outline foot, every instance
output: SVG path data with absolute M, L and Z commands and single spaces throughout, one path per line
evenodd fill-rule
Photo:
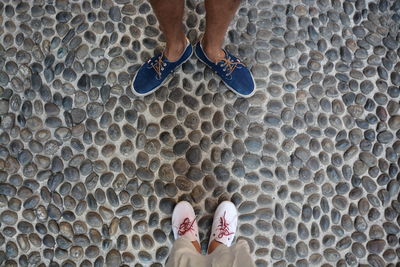
M 233 241 L 236 232 L 238 216 L 237 210 L 235 206 L 232 202 L 228 201 L 224 201 L 220 203 L 215 212 L 212 227 L 209 245 L 208 253 L 210 254 L 218 245 L 223 244 L 230 247 Z
M 229 53 L 225 50 L 222 50 L 223 54 L 220 54 L 220 51 L 216 50 L 213 52 L 206 51 L 214 58 L 209 58 L 206 53 L 202 46 L 201 42 L 197 42 L 195 49 L 195 53 L 199 60 L 201 61 L 211 68 L 221 79 L 228 88 L 237 94 L 244 97 L 249 97 L 253 95 L 255 91 L 255 82 L 253 77 L 250 71 L 240 60 Z
M 173 62 L 179 60 L 179 59 L 183 53 L 186 48 L 189 41 L 188 40 L 185 36 L 182 41 L 177 42 L 172 46 L 170 46 L 167 42 L 167 44 L 164 50 L 164 56 L 169 60 L 167 61 Z
M 186 201 L 180 201 L 175 207 L 173 211 L 172 218 L 172 228 L 175 240 L 183 236 L 194 242 L 199 242 L 198 225 L 197 226 L 196 216 L 194 211 L 190 203 Z
M 160 55 L 152 58 L 142 65 L 135 75 L 132 85 L 132 91 L 135 95 L 140 96 L 145 96 L 152 93 L 164 84 L 171 73 L 181 65 L 189 59 L 193 52 L 193 49 L 188 39 L 186 46 L 181 54 L 176 61 L 170 61 L 169 58 L 165 56 L 165 51 Z M 173 54 L 177 51 L 172 52 L 170 48 L 167 52 L 168 52 L 170 56 L 174 57 Z
M 206 45 L 204 41 L 204 39 L 202 39 L 201 43 L 201 47 L 202 47 L 205 54 L 209 60 L 216 64 L 220 61 L 225 57 L 225 53 L 223 49 L 216 47 L 218 48 L 211 47 Z

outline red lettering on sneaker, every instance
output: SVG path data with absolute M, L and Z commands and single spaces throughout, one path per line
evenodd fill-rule
M 234 232 L 229 232 L 229 225 L 226 221 L 225 216 L 226 212 L 225 210 L 223 217 L 220 217 L 220 224 L 218 226 L 217 230 L 221 231 L 220 232 L 218 235 L 218 238 L 222 238 L 224 236 L 228 236 L 234 234 Z
M 186 217 L 182 223 L 181 223 L 179 227 L 178 234 L 179 236 L 183 236 L 186 232 L 194 230 L 193 227 L 193 225 L 195 221 L 194 219 L 191 223 L 190 220 L 190 219 Z

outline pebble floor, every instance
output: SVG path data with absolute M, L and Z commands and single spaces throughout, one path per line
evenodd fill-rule
M 164 39 L 148 1 L 142 0 L 1 0 L 0 8 L 0 266 L 163 266 L 172 246 L 170 218 L 173 207 L 179 199 L 191 201 L 198 215 L 202 248 L 206 249 L 213 212 L 220 201 L 232 200 L 240 211 L 237 238 L 247 240 L 256 266 L 400 266 L 399 230 L 400 78 L 400 1 L 330 0 L 249 0 L 243 2 L 229 29 L 226 39 L 226 48 L 239 57 L 252 69 L 257 86 L 256 94 L 246 100 L 230 92 L 213 73 L 193 56 L 159 91 L 143 98 L 134 97 L 129 89 L 135 70 L 152 55 L 161 51 Z M 188 37 L 194 44 L 205 27 L 203 1 L 187 0 L 184 23 Z

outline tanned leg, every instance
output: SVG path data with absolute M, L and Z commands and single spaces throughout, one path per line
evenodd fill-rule
M 206 54 L 208 58 L 214 62 L 216 62 L 223 58 L 225 54 L 221 48 L 229 25 L 233 18 L 236 12 L 240 5 L 240 0 L 205 0 L 206 18 L 206 27 L 204 36 L 202 41 L 202 45 Z
M 219 242 L 215 240 L 213 240 L 209 245 L 208 250 L 208 254 L 211 254 L 218 246 L 222 244 L 222 243 Z
M 191 241 L 191 242 L 197 251 L 201 254 L 201 248 L 199 242 L 195 241 Z
M 184 8 L 184 0 L 150 0 L 153 10 L 159 22 L 160 28 L 164 35 L 166 39 L 166 47 L 164 51 L 164 55 L 166 56 L 169 61 L 176 61 L 180 57 L 184 50 L 187 44 L 186 38 L 184 33 L 182 24 Z

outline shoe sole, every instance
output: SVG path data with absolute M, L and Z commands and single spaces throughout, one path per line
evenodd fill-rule
M 136 92 L 133 86 L 133 81 L 135 81 L 138 71 L 136 73 L 133 79 L 132 80 L 132 84 L 131 89 L 132 93 L 136 96 L 143 97 L 149 95 L 157 90 L 169 81 L 171 80 L 172 76 L 172 75 L 179 67 L 190 59 L 193 54 L 193 48 L 192 46 L 192 51 L 190 55 L 187 59 L 178 65 L 177 66 L 174 70 L 175 71 L 171 71 L 166 78 L 160 85 L 156 87 L 152 90 L 148 92 L 143 94 Z
M 251 94 L 245 95 L 238 92 L 232 88 L 221 78 L 219 76 L 217 72 L 213 71 L 221 80 L 225 85 L 226 87 L 236 94 L 245 98 L 246 98 L 250 97 L 254 95 L 256 90 L 254 89 Z M 198 60 L 199 60 L 208 67 L 212 70 L 212 68 L 197 55 L 196 49 L 194 49 L 194 52 Z M 254 85 L 256 85 L 253 75 L 252 78 Z

